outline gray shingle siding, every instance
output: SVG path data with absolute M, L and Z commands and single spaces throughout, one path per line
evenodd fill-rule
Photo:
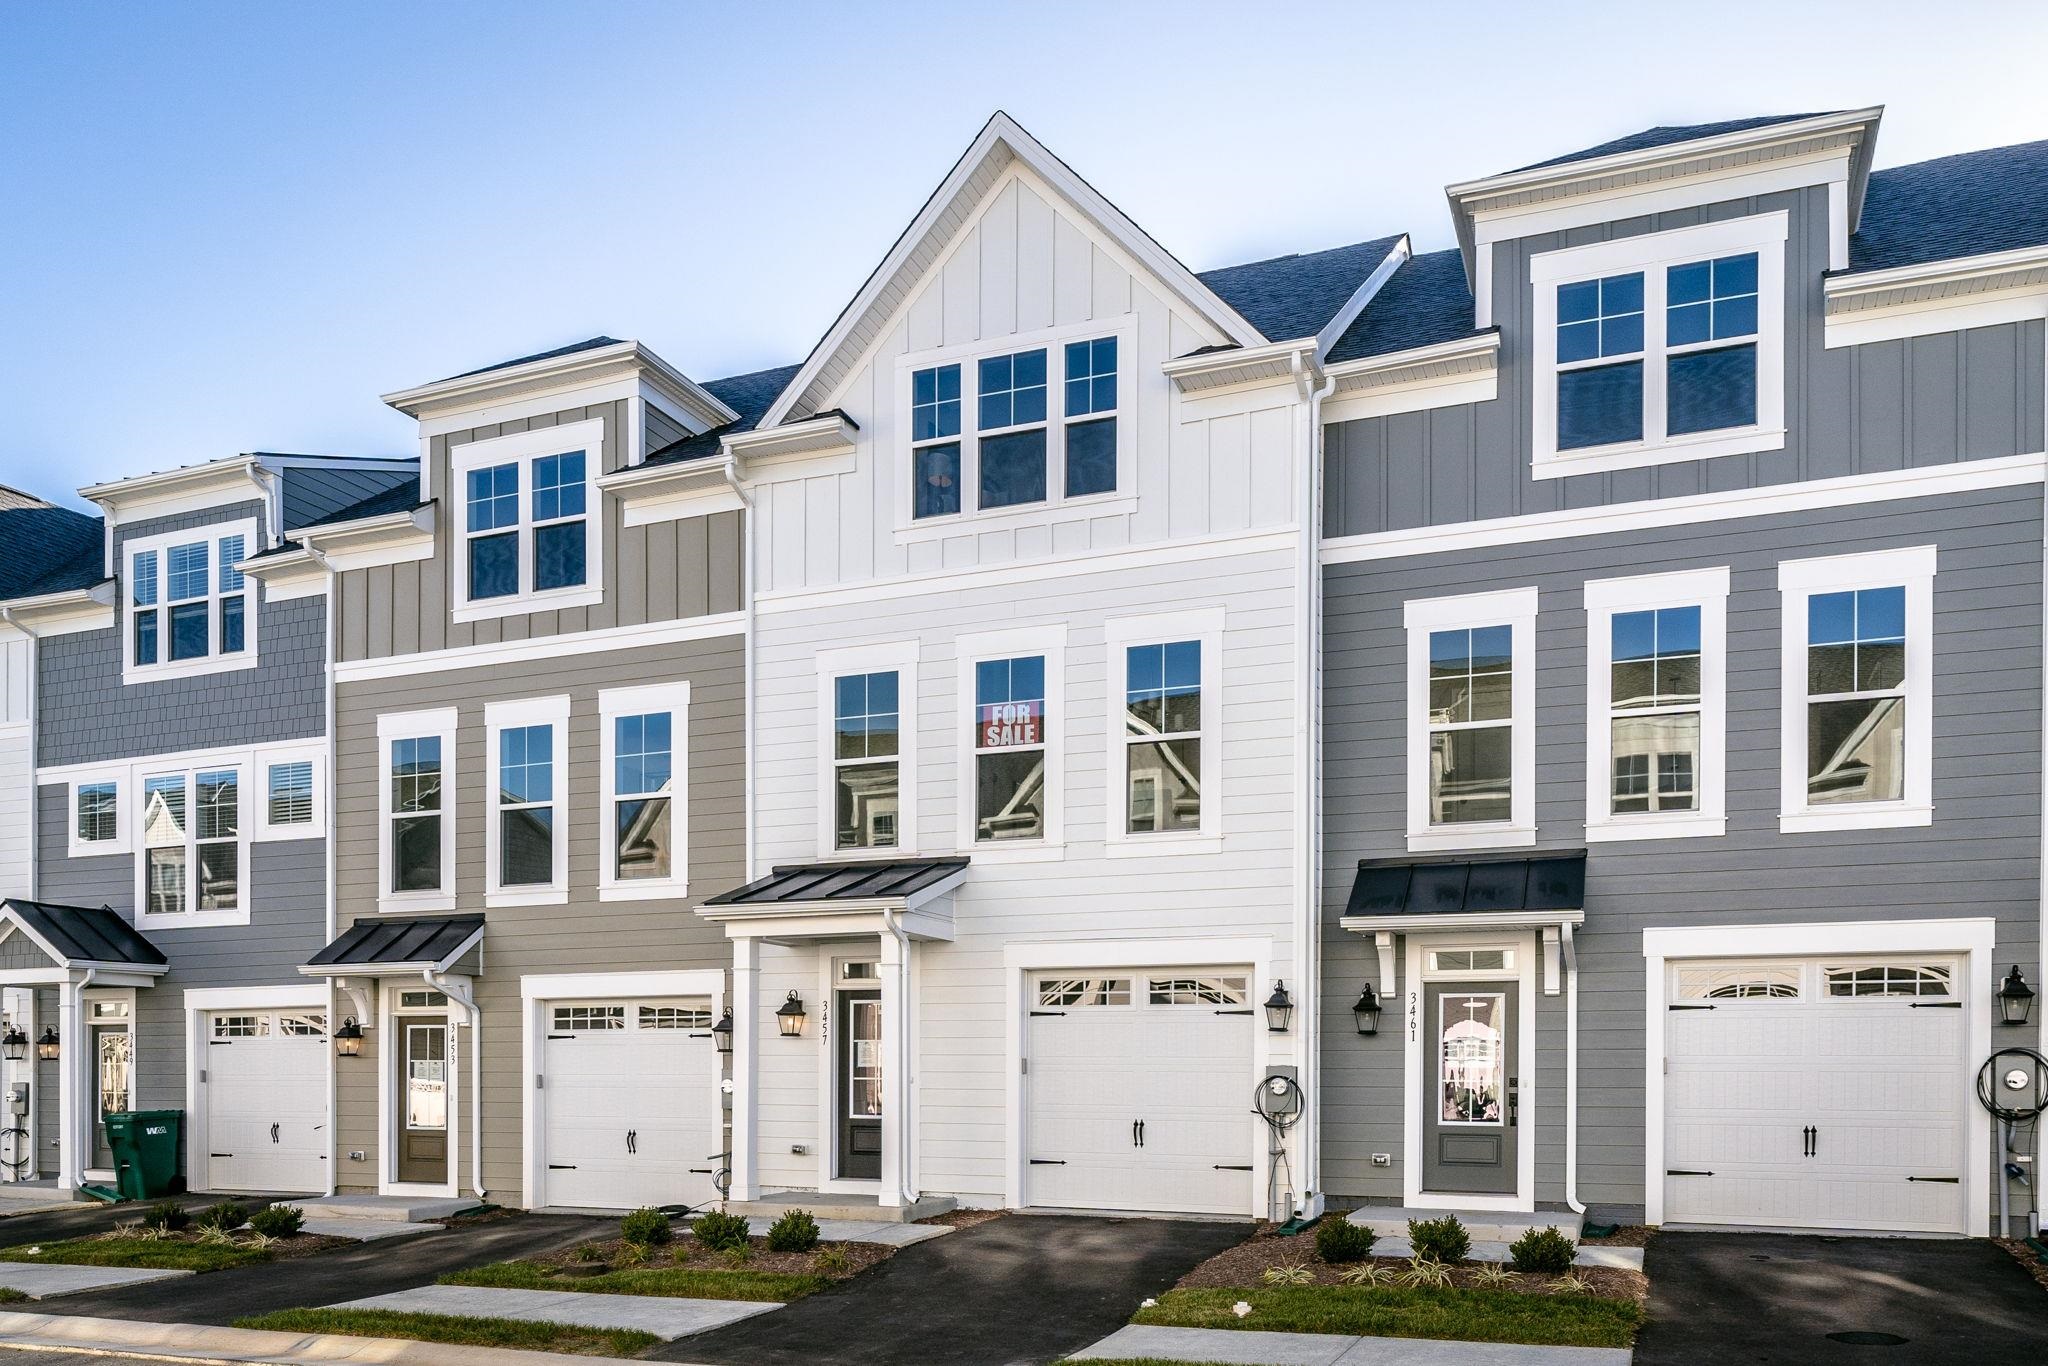
M 1401 1051 L 1397 1029 L 1371 1041 L 1350 1039 L 1349 1002 L 1377 962 L 1370 939 L 1337 926 L 1358 858 L 1400 856 L 1405 848 L 1405 601 L 1534 585 L 1539 590 L 1536 761 L 1538 847 L 1567 849 L 1584 843 L 1586 704 L 1585 580 L 1728 565 L 1727 834 L 1718 838 L 1595 844 L 1589 860 L 1585 926 L 1577 938 L 1581 972 L 1581 1194 L 1599 1216 L 1640 1217 L 1643 1194 L 1645 927 L 1995 916 L 1999 967 L 2016 962 L 2038 981 L 2042 772 L 2042 489 L 2027 487 L 1333 567 L 1326 573 L 1324 974 L 1326 987 L 1325 1186 L 1341 1204 L 1401 1196 Z M 1794 834 L 1779 833 L 1780 602 L 1775 571 L 1781 561 L 1932 543 L 1939 548 L 1934 591 L 1934 823 L 1922 828 Z M 1564 997 L 1538 997 L 1537 1200 L 1562 1200 Z M 1396 1153 L 1392 1169 L 1370 1168 L 1370 1152 Z

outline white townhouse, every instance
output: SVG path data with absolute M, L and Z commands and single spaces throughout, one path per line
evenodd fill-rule
M 909 1214 L 938 1204 L 1254 1213 L 1315 1206 L 1316 1012 L 1265 1007 L 1315 999 L 1314 741 L 1313 448 L 1321 353 L 1407 255 L 1399 238 L 1195 275 L 1007 116 L 994 116 L 778 396 L 719 443 L 750 509 L 751 882 L 701 908 L 732 939 L 736 1017 L 732 1133 L 735 1200 L 814 1191 Z M 1286 1131 L 1276 1168 L 1254 1096 L 1274 1076 Z

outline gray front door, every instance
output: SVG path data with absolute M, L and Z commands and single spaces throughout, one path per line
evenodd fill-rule
M 1512 1194 L 1516 1191 L 1519 1145 L 1516 1019 L 1519 987 L 1513 982 L 1430 983 L 1425 986 L 1424 1063 L 1427 1085 L 1423 1099 L 1424 1189 L 1443 1192 Z
M 881 1067 L 882 1040 L 880 995 L 876 992 L 839 992 L 838 997 L 838 1087 L 840 1116 L 838 1126 L 838 1175 L 843 1178 L 879 1179 L 881 1166 L 881 1117 L 884 1080 Z
M 98 1169 L 112 1170 L 114 1163 L 104 1124 L 106 1114 L 128 1111 L 133 1108 L 132 1085 L 132 1037 L 127 1023 L 115 1025 L 97 1025 L 92 1028 L 94 1076 L 93 1154 L 92 1165 Z
M 442 1184 L 449 1180 L 448 1159 L 449 1084 L 448 1029 L 445 1021 L 403 1020 L 401 1032 L 403 1049 L 397 1075 L 399 1132 L 396 1174 L 398 1182 Z

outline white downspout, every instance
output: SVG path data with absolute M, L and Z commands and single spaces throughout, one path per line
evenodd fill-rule
M 754 522 L 754 503 L 738 478 L 736 457 L 728 451 L 721 473 L 743 506 L 742 550 L 743 678 L 743 779 L 745 792 L 743 812 L 745 881 L 752 881 L 755 875 L 755 735 L 754 714 L 755 692 Z
M 98 977 L 98 968 L 86 968 L 78 981 L 67 983 L 68 998 L 60 991 L 59 1014 L 61 1020 L 59 1056 L 60 1106 L 60 1188 L 69 1177 L 69 1190 L 81 1187 L 91 1152 L 90 1114 L 92 1107 L 89 1068 L 91 1056 L 86 1036 L 83 995 Z
M 1584 1216 L 1586 1207 L 1578 1196 L 1579 1089 L 1578 1083 L 1579 985 L 1573 924 L 1566 923 L 1561 926 L 1561 948 L 1566 972 L 1567 1013 L 1565 1175 L 1565 1201 L 1570 1210 Z
M 483 1199 L 487 1194 L 481 1179 L 482 1144 L 481 1065 L 481 1010 L 467 985 L 457 986 L 445 973 L 430 968 L 422 970 L 422 976 L 427 984 L 462 1006 L 470 1021 L 471 1064 L 472 1078 L 470 1088 L 472 1167 L 471 1191 L 476 1198 Z

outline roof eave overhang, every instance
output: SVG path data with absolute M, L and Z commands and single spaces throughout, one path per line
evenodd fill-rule
M 547 389 L 566 388 L 639 374 L 705 430 L 738 420 L 737 412 L 636 340 L 610 345 L 457 377 L 387 393 L 381 400 L 406 415 L 418 419 L 464 410 Z
M 433 550 L 436 520 L 436 504 L 430 501 L 407 510 L 302 529 L 293 537 L 311 552 L 311 557 L 338 571 L 430 558 Z
M 1584 924 L 1585 914 L 1583 908 L 1562 910 L 1523 910 L 1492 912 L 1402 913 L 1341 917 L 1339 923 L 1343 929 L 1357 933 L 1384 931 L 1408 932 L 1415 931 L 1524 929 Z
M 1497 328 L 1470 337 L 1330 364 L 1325 373 L 1336 382 L 1335 393 L 1341 394 L 1411 383 L 1423 380 L 1497 371 L 1501 337 Z
M 1194 354 L 1165 361 L 1161 369 L 1181 393 L 1186 394 L 1288 378 L 1314 366 L 1319 356 L 1318 339 L 1311 337 L 1262 345 Z
M 1898 267 L 1827 275 L 1822 284 L 1830 311 L 1881 307 L 1896 303 L 1918 301 L 1938 292 L 1942 297 L 2042 284 L 2042 272 L 2048 272 L 2048 244 L 1946 259 Z
M 269 492 L 258 473 L 264 468 L 262 461 L 253 455 L 243 454 L 180 469 L 153 473 L 81 487 L 79 495 L 98 505 L 116 522 L 168 500 L 185 500 L 238 492 L 246 485 L 250 500 L 267 499 Z
M 111 623 L 115 605 L 115 586 L 111 578 L 85 588 L 0 602 L 0 621 L 33 635 L 94 629 Z
M 854 452 L 859 426 L 844 413 L 833 411 L 773 428 L 759 428 L 726 436 L 721 443 L 722 450 L 737 461 L 743 469 L 769 464 L 833 454 L 849 454 Z
M 746 503 L 727 475 L 727 462 L 713 455 L 696 459 L 659 464 L 633 466 L 598 477 L 598 487 L 618 501 L 623 526 L 631 527 L 708 516 L 723 512 L 744 510 Z

